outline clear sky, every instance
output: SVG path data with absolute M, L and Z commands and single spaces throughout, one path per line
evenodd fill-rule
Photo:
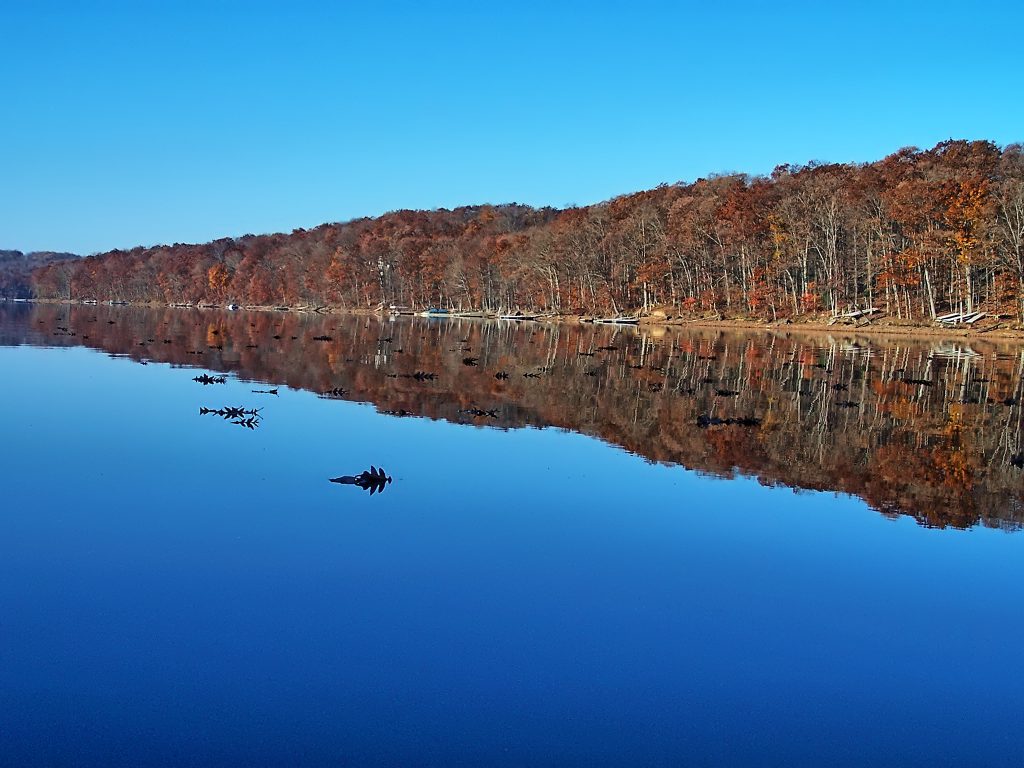
M 220 236 L 282 231 L 398 209 L 512 201 L 541 205 L 586 204 L 635 190 L 723 171 L 768 172 L 780 162 L 875 160 L 907 144 L 925 147 L 948 138 L 984 138 L 1003 144 L 1024 140 L 1024 12 L 1018 2 L 945 3 L 933 0 L 901 3 L 590 2 L 442 3 L 90 3 L 3 3 L 0 7 L 0 248 L 93 251 L 144 244 L 203 241 Z

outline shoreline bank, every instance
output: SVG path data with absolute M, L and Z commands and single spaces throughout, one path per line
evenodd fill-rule
M 742 332 L 763 332 L 775 334 L 786 334 L 890 336 L 915 338 L 983 340 L 994 339 L 1024 342 L 1024 328 L 1017 327 L 1009 320 L 992 317 L 993 324 L 964 327 L 951 327 L 930 323 L 920 323 L 884 317 L 862 324 L 831 322 L 819 316 L 799 320 L 766 321 L 747 318 L 671 317 L 646 316 L 639 319 L 636 327 L 668 329 L 705 329 Z M 342 315 L 388 317 L 388 314 L 373 309 L 271 305 L 243 305 L 237 310 L 230 310 L 220 305 L 170 305 L 154 302 L 127 302 L 118 306 L 152 309 L 159 308 L 174 308 L 200 310 L 283 312 L 326 315 L 335 314 Z M 552 314 L 525 322 L 577 324 L 591 324 L 596 315 Z M 21 299 L 16 303 L 62 304 L 78 306 L 97 306 L 76 300 L 54 299 Z M 455 315 L 450 319 L 497 319 L 461 317 Z M 14 303 L 10 298 L 4 301 Z

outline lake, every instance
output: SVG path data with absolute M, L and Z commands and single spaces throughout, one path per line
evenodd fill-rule
M 558 325 L 493 321 L 0 303 L 3 504 L 0 513 L 0 765 L 707 766 L 1022 765 L 1024 678 L 1016 656 L 1024 628 L 1024 347 L 1001 340 L 904 340 L 837 330 L 834 335 Z M 382 468 L 391 482 L 362 475 Z

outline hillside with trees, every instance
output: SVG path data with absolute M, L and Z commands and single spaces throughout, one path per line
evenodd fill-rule
M 0 298 L 29 298 L 33 296 L 32 283 L 32 271 L 40 267 L 71 259 L 79 258 L 74 254 L 51 252 L 37 252 L 25 253 L 15 250 L 0 250 Z
M 283 234 L 226 238 L 200 245 L 179 244 L 115 251 L 37 269 L 32 280 L 37 296 L 60 299 L 114 299 L 134 302 L 278 304 L 371 308 L 382 304 L 498 309 L 526 308 L 562 313 L 615 312 L 670 308 L 675 312 L 775 320 L 873 307 L 901 320 L 928 320 L 947 312 L 983 311 L 1024 321 L 1024 148 L 1018 144 L 1001 148 L 990 142 L 956 140 L 925 150 L 906 148 L 874 163 L 781 165 L 770 176 L 724 175 L 662 186 L 589 206 L 561 210 L 510 204 L 427 211 L 404 211 Z

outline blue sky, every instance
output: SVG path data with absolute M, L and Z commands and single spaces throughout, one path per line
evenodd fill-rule
M 1024 47 L 1019 43 L 1024 14 L 1017 3 L 859 3 L 846 9 L 832 3 L 639 3 L 301 3 L 283 4 L 187 3 L 5 4 L 0 10 L 0 248 L 94 251 L 144 244 L 203 241 L 220 236 L 282 231 L 398 209 L 514 201 L 540 205 L 586 204 L 649 186 L 728 171 L 764 173 L 783 162 L 875 160 L 906 145 L 928 146 L 948 138 L 985 138 L 1003 144 L 1024 140 Z

